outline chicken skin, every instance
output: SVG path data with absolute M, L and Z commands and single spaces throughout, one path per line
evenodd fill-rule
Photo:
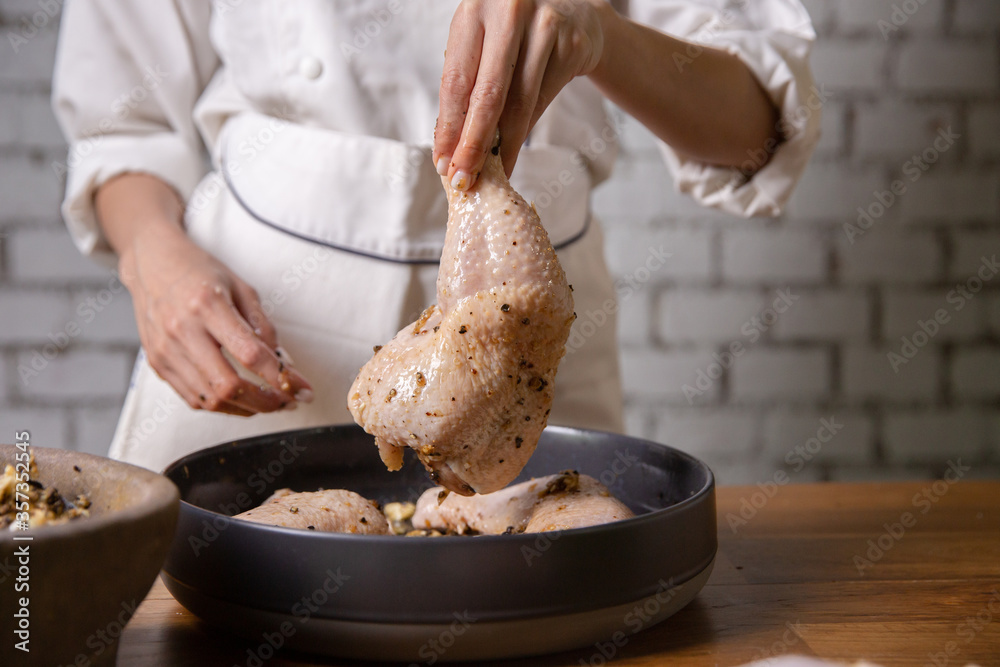
M 347 490 L 325 490 L 313 492 L 293 492 L 289 489 L 282 489 L 277 491 L 258 507 L 236 515 L 235 518 L 269 525 L 290 527 L 327 532 L 385 535 L 391 534 L 387 520 L 377 505 L 358 494 Z
M 570 470 L 558 474 L 538 478 L 486 495 L 471 497 L 445 495 L 441 487 L 429 489 L 418 499 L 412 521 L 414 528 L 455 531 L 460 534 L 471 532 L 485 534 L 535 533 L 597 525 L 634 517 L 630 509 L 611 495 L 607 488 L 594 478 Z
M 517 476 L 530 457 L 545 426 L 552 402 L 554 380 L 575 315 L 570 287 L 536 211 L 508 183 L 496 147 L 491 150 L 478 183 L 468 193 L 455 190 L 443 179 L 449 202 L 449 217 L 437 283 L 437 304 L 429 307 L 415 323 L 404 328 L 361 369 L 348 394 L 348 406 L 357 423 L 375 437 L 382 460 L 391 471 L 401 468 L 405 447 L 412 447 L 435 481 L 457 494 L 490 493 L 503 488 Z

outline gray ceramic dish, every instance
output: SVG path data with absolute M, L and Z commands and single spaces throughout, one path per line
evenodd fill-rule
M 583 646 L 612 637 L 617 630 L 628 635 L 663 620 L 689 602 L 708 579 L 717 549 L 714 479 L 706 465 L 686 454 L 653 442 L 602 432 L 549 427 L 519 480 L 572 468 L 600 479 L 638 515 L 621 522 L 548 534 L 435 538 L 410 538 L 317 533 L 233 520 L 227 516 L 254 507 L 276 489 L 347 488 L 382 503 L 415 499 L 430 483 L 422 466 L 411 456 L 400 472 L 389 473 L 380 461 L 370 436 L 354 425 L 277 433 L 206 449 L 173 463 L 164 473 L 180 487 L 182 500 L 178 530 L 163 572 L 164 583 L 181 603 L 204 619 L 266 645 L 280 645 L 331 656 L 419 662 L 499 658 L 539 654 Z
M 178 491 L 170 481 L 154 472 L 113 460 L 77 452 L 32 446 L 41 481 L 72 501 L 81 492 L 91 499 L 90 515 L 60 525 L 42 526 L 21 532 L 0 531 L 0 665 L 114 665 L 121 630 L 150 589 L 171 544 L 178 513 Z M 21 597 L 28 598 L 28 653 L 15 649 L 15 613 Z M 15 465 L 17 449 L 12 445 L 0 445 L 0 472 L 7 463 Z

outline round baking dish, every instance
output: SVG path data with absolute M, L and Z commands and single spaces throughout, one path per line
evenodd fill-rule
M 548 427 L 519 481 L 572 468 L 603 481 L 638 516 L 615 523 L 552 533 L 469 537 L 410 537 L 331 534 L 268 526 L 228 518 L 260 503 L 276 489 L 346 488 L 383 503 L 413 499 L 432 484 L 414 456 L 397 473 L 385 470 L 370 436 L 352 424 L 263 435 L 206 449 L 176 461 L 164 473 L 179 487 L 182 499 L 178 529 L 162 575 L 169 590 L 187 608 L 205 620 L 253 640 L 331 656 L 421 662 L 508 658 L 566 650 L 609 639 L 615 632 L 636 633 L 667 618 L 694 598 L 709 576 L 717 549 L 714 479 L 706 464 L 671 447 L 623 435 L 559 427 Z

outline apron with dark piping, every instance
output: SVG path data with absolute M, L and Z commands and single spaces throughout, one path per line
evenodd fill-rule
M 444 236 L 447 207 L 440 181 L 431 163 L 429 142 L 404 141 L 384 136 L 310 126 L 287 110 L 271 114 L 245 111 L 226 117 L 213 151 L 216 170 L 205 177 L 189 201 L 185 221 L 189 236 L 256 289 L 277 329 L 280 343 L 314 387 L 315 400 L 294 410 L 245 418 L 191 410 L 139 355 L 109 455 L 156 470 L 187 453 L 219 443 L 263 433 L 352 421 L 345 404 L 348 387 L 376 344 L 383 344 L 434 300 L 437 263 Z M 556 397 L 549 423 L 613 430 L 622 429 L 622 408 L 616 344 L 614 288 L 604 262 L 601 228 L 590 212 L 591 174 L 577 149 L 532 140 L 521 152 L 511 183 L 529 202 L 534 200 L 574 291 L 578 320 L 556 379 Z M 412 43 L 414 33 L 433 45 L 437 70 L 454 2 L 435 2 L 407 15 L 408 3 L 337 0 L 337 31 L 343 62 L 317 64 L 326 76 L 349 70 L 353 85 L 372 78 L 370 95 L 406 86 L 404 67 L 399 81 L 385 80 L 394 73 L 382 46 Z M 387 127 L 394 121 L 384 108 L 373 123 Z M 305 72 L 318 63 L 303 62 Z

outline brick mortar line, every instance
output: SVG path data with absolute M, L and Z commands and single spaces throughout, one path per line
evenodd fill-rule
M 9 400 L 0 403 L 0 408 L 19 409 L 28 410 L 32 409 L 45 411 L 58 410 L 85 409 L 108 409 L 121 408 L 124 402 L 125 395 L 123 394 L 119 397 L 100 397 L 81 400 L 54 400 L 44 401 L 22 400 L 13 401 Z

